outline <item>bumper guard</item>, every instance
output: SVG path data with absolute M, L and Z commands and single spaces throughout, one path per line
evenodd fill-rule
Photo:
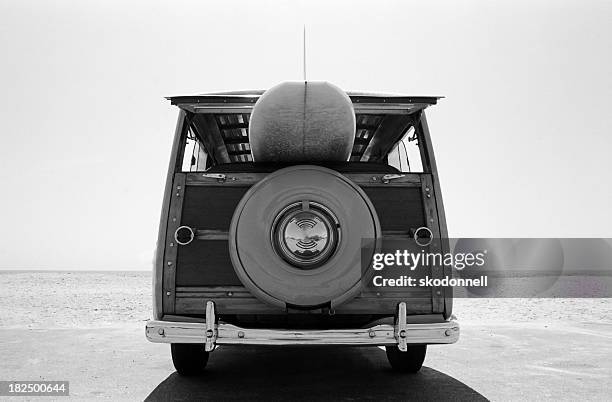
M 176 322 L 151 320 L 146 323 L 146 336 L 149 341 L 159 343 L 200 343 L 205 344 L 205 351 L 213 351 L 216 345 L 233 345 L 237 344 L 252 345 L 325 345 L 372 346 L 397 345 L 400 350 L 407 351 L 407 344 L 447 344 L 454 343 L 458 340 L 460 331 L 458 322 L 454 319 L 438 323 L 414 324 L 407 324 L 406 307 L 405 302 L 399 303 L 398 310 L 394 325 L 384 324 L 362 329 L 301 330 L 255 329 L 241 328 L 232 324 L 222 323 L 217 323 L 214 302 L 208 301 L 206 305 L 206 322 Z

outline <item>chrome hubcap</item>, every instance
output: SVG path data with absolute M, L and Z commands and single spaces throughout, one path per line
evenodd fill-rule
M 340 234 L 338 220 L 328 209 L 317 203 L 305 201 L 301 203 L 291 204 L 279 213 L 273 224 L 272 231 L 272 241 L 278 255 L 293 266 L 303 269 L 312 269 L 320 266 L 332 256 L 337 246 Z

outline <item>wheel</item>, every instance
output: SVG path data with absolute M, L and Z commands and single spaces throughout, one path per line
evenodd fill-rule
M 208 361 L 209 353 L 205 351 L 203 344 L 171 344 L 171 348 L 172 360 L 175 368 L 179 375 L 186 376 L 201 374 L 204 370 Z
M 421 369 L 426 355 L 427 345 L 407 345 L 407 352 L 400 351 L 397 346 L 386 346 L 386 351 L 387 357 L 391 366 L 394 370 L 399 372 L 416 373 Z

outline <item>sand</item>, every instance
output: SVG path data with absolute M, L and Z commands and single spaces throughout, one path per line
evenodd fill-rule
M 0 277 L 0 352 L 4 358 L 0 370 L 0 379 L 11 380 L 40 379 L 71 381 L 71 396 L 76 399 L 102 398 L 116 400 L 162 399 L 168 396 L 190 398 L 244 396 L 253 390 L 246 385 L 241 389 L 234 387 L 236 383 L 259 384 L 264 397 L 307 398 L 303 391 L 289 385 L 281 389 L 260 381 L 252 367 L 259 365 L 295 367 L 299 350 L 278 354 L 250 349 L 222 348 L 211 355 L 211 369 L 217 374 L 214 380 L 185 381 L 174 374 L 167 345 L 151 344 L 144 339 L 144 322 L 150 318 L 151 278 L 149 272 L 1 272 Z M 328 364 L 287 375 L 283 369 L 267 374 L 275 376 L 297 375 L 307 387 L 320 391 L 322 386 L 312 372 L 328 372 L 328 380 L 335 388 L 321 395 L 349 398 L 367 394 L 371 397 L 406 399 L 407 394 L 439 399 L 472 399 L 479 394 L 493 400 L 532 399 L 605 400 L 612 386 L 612 304 L 610 299 L 455 299 L 455 311 L 462 326 L 461 340 L 456 344 L 430 347 L 425 364 L 428 368 L 417 377 L 399 379 L 386 369 L 384 353 L 376 348 L 348 349 L 331 353 L 337 361 L 352 361 L 341 369 Z M 367 377 L 359 379 L 370 370 L 380 387 L 371 395 Z M 325 349 L 317 349 L 304 355 L 306 359 L 329 356 Z M 293 377 L 286 377 L 290 385 Z
M 119 326 L 127 323 L 144 322 L 150 318 L 152 301 L 151 288 L 151 272 L 4 272 L 0 271 L 0 305 L 4 306 L 0 312 L 0 328 L 11 328 L 45 329 L 54 328 L 90 328 Z

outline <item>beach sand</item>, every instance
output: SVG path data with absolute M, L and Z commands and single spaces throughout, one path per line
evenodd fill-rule
M 0 373 L 0 380 L 69 380 L 71 397 L 78 399 L 98 398 L 130 400 L 159 399 L 174 383 L 173 393 L 184 389 L 192 396 L 214 385 L 205 382 L 184 384 L 174 376 L 168 345 L 148 343 L 144 336 L 144 324 L 151 315 L 151 274 L 147 272 L 18 272 L 0 272 L 0 352 L 3 357 Z M 403 379 L 401 389 L 386 389 L 381 395 L 400 398 L 413 383 L 425 388 L 418 392 L 442 392 L 442 397 L 468 399 L 470 390 L 494 400 L 533 399 L 606 400 L 612 385 L 612 299 L 467 299 L 455 299 L 455 312 L 462 326 L 461 340 L 456 344 L 429 347 L 425 366 L 429 368 L 417 377 Z M 339 352 L 353 355 L 339 355 L 338 359 L 363 355 L 363 360 L 372 363 L 370 370 L 382 370 L 386 359 L 383 352 L 374 348 L 363 348 L 369 351 Z M 241 352 L 219 350 L 211 355 L 211 368 L 223 373 L 222 359 L 230 361 Z M 244 352 L 242 356 L 256 363 L 258 354 Z M 328 382 L 337 381 L 340 393 L 343 379 L 339 377 Z M 228 388 L 227 398 L 238 390 Z M 273 398 L 275 389 L 270 389 L 267 396 Z M 282 364 L 270 357 L 269 364 Z M 354 387 L 347 387 L 346 392 L 357 392 Z M 248 367 L 248 361 L 235 362 Z M 248 379 L 249 371 L 239 375 Z M 384 382 L 386 377 L 380 377 L 377 382 Z M 291 357 L 284 364 L 292 364 Z

